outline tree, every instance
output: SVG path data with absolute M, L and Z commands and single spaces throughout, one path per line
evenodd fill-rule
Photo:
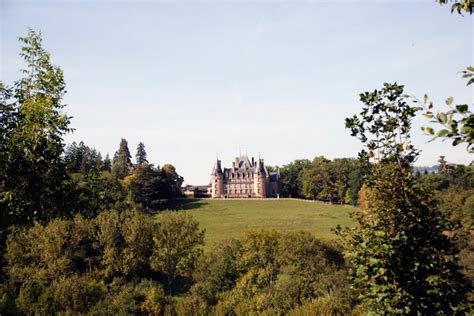
M 202 247 L 204 244 L 204 230 L 200 230 L 198 222 L 194 220 L 191 216 L 183 212 L 175 212 L 167 211 L 160 214 L 158 221 L 158 227 L 154 232 L 155 245 L 153 254 L 151 258 L 151 264 L 153 269 L 165 273 L 167 277 L 168 289 L 171 295 L 172 289 L 172 284 L 178 275 L 190 272 L 194 266 L 198 257 L 202 252 Z
M 145 210 L 156 209 L 159 207 L 161 200 L 167 198 L 169 189 L 160 169 L 156 168 L 149 164 L 140 164 L 135 169 L 131 175 L 124 179 L 124 181 L 128 186 L 134 202 L 142 205 Z
M 441 155 L 439 159 L 438 160 L 439 165 L 438 168 L 438 172 L 441 174 L 445 172 L 446 171 L 447 161 L 445 160 L 445 156 Z
M 107 173 L 100 172 L 99 167 L 95 165 L 88 173 L 82 174 L 75 178 L 77 182 L 76 187 L 75 207 L 80 210 L 81 214 L 87 217 L 96 217 L 100 212 L 112 209 L 122 210 L 127 206 L 125 202 L 127 193 L 121 182 L 116 178 Z
M 366 106 L 359 114 L 345 120 L 345 127 L 351 130 L 351 135 L 359 139 L 367 148 L 369 158 L 374 157 L 376 162 L 396 162 L 401 164 L 408 165 L 416 158 L 418 152 L 410 142 L 410 134 L 411 120 L 415 115 L 419 108 L 410 106 L 406 101 L 403 92 L 404 86 L 396 84 L 384 83 L 383 89 L 370 92 L 365 92 L 360 95 L 360 99 Z M 370 140 L 366 134 L 371 133 L 374 137 Z
M 329 171 L 329 165 L 330 161 L 322 156 L 318 157 L 315 157 L 310 166 L 304 169 L 302 175 L 303 186 L 302 191 L 306 198 L 311 199 L 332 200 L 332 196 L 334 191 L 334 183 Z
M 19 39 L 23 45 L 21 55 L 28 67 L 22 71 L 25 76 L 14 83 L 13 90 L 7 88 L 1 83 L 1 118 L 0 193 L 0 206 L 2 210 L 1 226 L 2 234 L 11 224 L 30 225 L 35 220 L 45 222 L 54 217 L 70 215 L 71 210 L 68 206 L 70 202 L 69 194 L 72 190 L 66 169 L 61 157 L 64 147 L 63 136 L 72 130 L 69 126 L 70 119 L 63 111 L 64 105 L 61 100 L 66 92 L 62 69 L 52 64 L 50 60 L 50 55 L 42 46 L 42 39 L 41 34 L 29 29 L 27 36 Z
M 309 166 L 311 162 L 305 158 L 300 160 L 296 160 L 288 165 L 284 165 L 280 170 L 281 178 L 281 184 L 282 186 L 281 191 L 281 195 L 287 197 L 292 197 L 294 198 L 303 197 L 302 187 L 303 189 L 302 180 L 302 174 L 303 170 Z
M 112 169 L 113 174 L 119 179 L 122 179 L 129 175 L 131 168 L 132 168 L 131 157 L 128 147 L 127 140 L 122 138 L 119 147 L 118 151 L 114 154 L 114 161 Z
M 162 171 L 162 175 L 166 183 L 166 189 L 168 190 L 167 195 L 166 193 L 167 198 L 173 198 L 180 197 L 182 193 L 181 192 L 181 186 L 184 180 L 184 178 L 177 173 L 176 169 L 173 165 L 169 164 L 165 164 L 162 168 L 161 171 Z
M 148 163 L 147 158 L 147 154 L 145 150 L 145 145 L 141 142 L 140 142 L 137 147 L 136 157 L 136 161 L 138 165 Z
M 101 169 L 102 171 L 106 171 L 110 172 L 111 170 L 111 161 L 109 157 L 109 154 L 107 153 L 105 158 L 104 159 Z
M 416 159 L 418 151 L 409 144 L 411 121 L 417 110 L 406 103 L 403 93 L 403 87 L 396 84 L 384 84 L 384 88 L 379 91 L 361 93 L 361 100 L 365 106 L 360 115 L 346 119 L 346 127 L 367 146 L 370 151 L 377 150 L 377 161 L 367 182 L 368 192 L 368 211 L 355 214 L 359 226 L 347 231 L 348 250 L 346 254 L 352 266 L 351 276 L 354 286 L 360 290 L 359 298 L 366 308 L 375 313 L 432 314 L 453 314 L 462 313 L 466 308 L 466 293 L 469 287 L 465 277 L 459 272 L 458 257 L 459 251 L 453 243 L 442 231 L 450 229 L 449 222 L 439 210 L 430 192 L 419 186 L 410 169 L 410 163 Z
M 94 220 L 97 226 L 97 236 L 100 249 L 101 275 L 106 278 L 121 277 L 137 277 L 147 272 L 154 245 L 152 234 L 156 226 L 150 217 L 137 211 L 126 211 L 122 212 L 112 211 L 100 213 Z

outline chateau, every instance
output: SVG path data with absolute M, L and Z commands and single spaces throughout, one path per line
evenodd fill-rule
M 279 172 L 268 172 L 264 164 L 264 160 L 259 158 L 256 162 L 252 156 L 251 160 L 246 156 L 236 157 L 231 168 L 221 168 L 221 161 L 217 159 L 211 174 L 210 192 L 211 198 L 257 198 L 278 197 L 280 190 L 280 177 Z

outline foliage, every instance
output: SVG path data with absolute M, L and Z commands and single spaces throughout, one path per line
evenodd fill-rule
M 303 179 L 303 189 L 302 191 L 306 198 L 315 199 L 328 200 L 332 200 L 332 193 L 334 189 L 334 182 L 332 181 L 328 166 L 329 160 L 321 156 L 322 157 L 315 157 L 311 164 L 311 168 L 304 169 L 302 177 Z
M 156 209 L 158 208 L 162 199 L 168 198 L 167 193 L 166 183 L 161 171 L 159 168 L 154 168 L 153 165 L 147 164 L 143 164 L 137 165 L 132 174 L 125 178 L 124 182 L 128 187 L 134 202 L 142 205 L 145 210 Z
M 101 168 L 103 167 L 103 163 L 100 152 L 93 148 L 86 146 L 82 141 L 78 144 L 75 142 L 65 148 L 64 159 L 67 168 L 69 172 L 75 173 L 80 172 L 84 174 L 88 173 L 93 167 Z
M 306 167 L 310 165 L 310 161 L 306 159 L 296 160 L 287 165 L 285 165 L 280 169 L 281 179 L 281 196 L 285 197 L 289 197 L 298 198 L 303 197 L 302 188 L 302 172 Z
M 469 231 L 474 229 L 474 192 L 472 192 L 470 196 L 466 199 L 462 207 L 461 221 L 462 221 L 464 227 Z
M 166 188 L 168 191 L 166 194 L 168 198 L 173 198 L 180 197 L 182 196 L 181 191 L 181 186 L 184 180 L 184 178 L 177 173 L 176 169 L 173 165 L 169 164 L 165 164 L 161 169 L 164 180 L 165 178 L 166 185 L 167 183 Z
M 124 179 L 124 183 L 130 191 L 133 202 L 140 204 L 146 211 L 159 209 L 164 199 L 171 199 L 182 196 L 180 188 L 183 181 L 183 178 L 178 174 L 173 166 L 169 164 L 164 165 L 163 168 L 155 167 L 151 164 L 143 163 L 144 164 L 137 165 L 131 174 Z
M 119 147 L 118 151 L 115 153 L 113 161 L 112 172 L 118 179 L 122 179 L 129 175 L 132 168 L 131 157 L 130 152 L 128 148 L 128 144 L 126 140 L 122 138 Z
M 458 272 L 457 259 L 457 251 L 449 239 L 442 232 L 449 227 L 445 219 L 438 210 L 431 196 L 424 190 L 416 186 L 414 178 L 402 168 L 394 163 L 375 166 L 373 181 L 370 186 L 369 203 L 370 213 L 358 215 L 360 227 L 354 230 L 349 242 L 350 248 L 348 255 L 353 267 L 353 282 L 359 288 L 363 290 L 360 298 L 373 312 L 413 313 L 430 314 L 442 312 L 447 313 L 460 312 L 465 306 L 465 294 L 468 288 L 462 275 Z
M 154 244 L 152 236 L 154 229 L 154 224 L 149 217 L 140 213 L 131 211 L 126 211 L 122 212 L 103 212 L 96 218 L 99 250 L 103 254 L 99 257 L 102 267 L 101 272 L 105 278 L 110 278 L 118 276 L 129 277 L 137 277 L 149 270 L 149 259 L 151 255 Z
M 178 275 L 191 272 L 197 259 L 202 252 L 202 245 L 204 245 L 204 230 L 199 230 L 199 224 L 189 215 L 182 212 L 175 212 L 167 211 L 160 214 L 158 221 L 158 227 L 154 231 L 154 235 L 155 245 L 151 259 L 151 264 L 154 269 L 164 272 L 167 277 L 168 286 L 170 293 L 172 283 Z
M 0 82 L 0 206 L 1 213 L 0 226 L 0 252 L 4 254 L 6 235 L 11 224 L 22 225 L 31 225 L 35 220 L 45 222 L 59 216 L 70 216 L 74 211 L 70 206 L 73 189 L 61 156 L 63 152 L 63 136 L 70 131 L 69 125 L 70 119 L 63 111 L 64 105 L 61 100 L 66 92 L 62 69 L 51 63 L 50 55 L 42 46 L 42 38 L 40 33 L 29 30 L 27 36 L 19 39 L 22 44 L 21 55 L 27 66 L 22 72 L 23 76 L 10 88 Z
M 260 314 L 283 315 L 310 300 L 330 296 L 333 303 L 329 309 L 333 312 L 347 313 L 351 309 L 350 292 L 346 278 L 342 253 L 338 247 L 321 242 L 307 232 L 292 232 L 283 234 L 270 230 L 245 231 L 238 240 L 228 240 L 216 246 L 199 264 L 194 275 L 196 281 L 185 300 L 187 308 L 181 305 L 180 309 L 182 314 Z
M 435 115 L 433 112 L 433 102 L 425 94 L 423 101 L 415 100 L 415 102 L 422 104 L 424 111 L 423 115 L 434 123 L 441 125 L 442 129 L 436 131 L 431 127 L 422 127 L 422 130 L 428 135 L 432 136 L 431 142 L 439 137 L 444 140 L 448 139 L 452 141 L 452 145 L 456 146 L 460 144 L 465 144 L 468 152 L 473 153 L 474 151 L 474 115 L 467 104 L 459 104 L 453 105 L 454 99 L 451 97 L 447 98 L 445 102 L 449 109 L 447 112 L 439 112 Z M 469 78 L 467 85 L 474 83 L 474 66 L 469 66 L 464 72 L 463 78 Z
M 135 314 L 139 313 L 162 314 L 174 306 L 174 301 L 166 295 L 158 281 L 162 280 L 161 275 L 169 272 L 156 265 L 157 256 L 156 249 L 163 249 L 164 241 L 158 240 L 157 236 L 175 238 L 176 244 L 166 240 L 167 253 L 178 257 L 178 271 L 189 273 L 193 261 L 200 252 L 191 245 L 201 242 L 203 231 L 193 231 L 195 223 L 187 214 L 169 214 L 165 216 L 174 220 L 164 220 L 158 225 L 148 216 L 136 211 L 104 211 L 96 218 L 87 219 L 78 215 L 72 219 L 55 219 L 44 225 L 37 223 L 31 228 L 18 228 L 8 238 L 6 257 L 8 281 L 1 290 L 0 310 L 14 310 L 17 306 L 21 312 L 28 314 L 80 313 L 111 314 Z M 162 233 L 171 231 L 180 234 L 179 238 L 172 234 Z M 181 230 L 181 222 L 188 231 Z M 186 234 L 195 234 L 194 239 Z M 152 276 L 155 281 L 147 281 Z
M 22 71 L 25 77 L 15 82 L 13 95 L 3 87 L 2 120 L 6 120 L 6 124 L 2 129 L 2 169 L 0 200 L 2 205 L 6 210 L 2 224 L 23 223 L 27 224 L 35 220 L 45 221 L 55 216 L 64 215 L 66 202 L 66 196 L 64 183 L 68 178 L 61 157 L 63 146 L 62 136 L 70 131 L 69 124 L 69 118 L 61 111 L 65 105 L 61 103 L 65 90 L 62 70 L 58 67 L 51 64 L 49 53 L 42 48 L 42 39 L 40 34 L 30 30 L 27 36 L 19 39 L 23 44 L 21 55 L 27 64 L 27 68 Z M 8 100 L 11 95 L 14 100 Z
M 446 218 L 438 209 L 435 201 L 430 193 L 418 185 L 411 171 L 409 164 L 415 160 L 418 153 L 409 143 L 411 120 L 417 109 L 405 103 L 402 86 L 385 84 L 381 92 L 367 93 L 361 94 L 361 100 L 367 107 L 363 109 L 360 117 L 355 116 L 346 120 L 346 127 L 351 129 L 352 135 L 357 137 L 372 150 L 378 150 L 377 162 L 367 183 L 368 191 L 368 211 L 354 214 L 360 226 L 346 231 L 348 246 L 346 254 L 351 264 L 351 275 L 353 284 L 360 292 L 359 299 L 367 309 L 375 313 L 404 314 L 456 314 L 466 311 L 466 292 L 470 289 L 467 281 L 459 271 L 458 260 L 459 250 L 443 232 L 451 227 Z
M 472 14 L 474 9 L 474 0 L 454 0 L 452 5 L 451 8 L 451 12 L 457 11 L 459 13 L 458 14 L 462 15 L 462 11 Z M 446 0 L 437 0 L 437 1 L 440 5 L 444 5 L 448 3 L 450 1 Z
M 126 201 L 127 190 L 118 179 L 114 177 L 108 172 L 100 172 L 97 166 L 90 170 L 86 175 L 73 175 L 73 179 L 76 181 L 75 200 L 74 207 L 80 211 L 80 213 L 87 217 L 94 217 L 103 211 L 113 209 L 123 210 L 128 208 Z
M 238 240 L 232 239 L 222 241 L 217 245 L 216 245 L 210 253 L 202 256 L 193 275 L 197 282 L 201 282 L 200 286 L 194 287 L 195 292 L 206 298 L 206 302 L 212 304 L 217 304 L 217 294 L 220 292 L 224 292 L 230 290 L 235 286 L 239 273 L 237 267 L 237 260 L 241 246 L 241 244 Z
M 148 163 L 146 150 L 145 149 L 145 145 L 141 142 L 140 142 L 137 147 L 136 157 L 136 161 L 137 165 L 146 164 Z
M 323 157 L 317 157 L 307 166 L 301 172 L 302 187 L 301 191 L 306 199 L 315 199 L 333 202 L 346 203 L 355 205 L 359 202 L 357 194 L 363 182 L 364 177 L 370 171 L 370 166 L 367 157 L 362 155 L 359 159 L 347 158 L 338 158 L 331 161 Z
M 112 163 L 109 157 L 109 154 L 106 154 L 106 158 L 105 156 L 101 169 L 102 171 L 106 171 L 111 172 L 111 169 Z
M 411 120 L 419 109 L 411 106 L 405 101 L 405 96 L 403 93 L 404 86 L 395 83 L 391 84 L 385 82 L 383 88 L 372 92 L 365 92 L 360 94 L 360 100 L 365 106 L 358 116 L 356 115 L 350 118 L 346 118 L 345 123 L 346 128 L 351 129 L 351 135 L 357 138 L 367 147 L 369 157 L 374 157 L 376 162 L 388 162 L 392 161 L 407 165 L 413 162 L 418 153 L 410 142 L 410 136 Z
M 106 298 L 94 306 L 90 309 L 90 314 L 101 315 L 164 315 L 168 307 L 174 305 L 174 300 L 165 294 L 161 285 L 155 281 L 149 280 L 143 280 L 139 282 L 131 282 L 114 286 L 110 289 Z

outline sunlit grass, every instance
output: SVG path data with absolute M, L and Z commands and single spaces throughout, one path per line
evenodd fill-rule
M 173 209 L 183 209 L 190 214 L 199 222 L 201 227 L 206 229 L 206 248 L 210 248 L 219 241 L 228 238 L 240 236 L 241 232 L 249 229 L 260 228 L 275 229 L 280 232 L 302 230 L 309 231 L 319 238 L 329 240 L 339 238 L 330 230 L 338 225 L 345 226 L 354 226 L 349 214 L 357 208 L 349 206 L 329 205 L 317 202 L 294 200 L 178 200 L 168 206 Z

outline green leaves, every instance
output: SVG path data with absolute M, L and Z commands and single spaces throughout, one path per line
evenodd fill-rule
M 438 131 L 436 135 L 438 137 L 445 137 L 449 134 L 449 130 L 445 129 L 441 129 L 443 130 Z
M 461 105 L 456 105 L 456 109 L 460 114 L 464 114 L 464 113 L 468 112 L 468 106 L 467 104 L 463 104 Z
M 178 275 L 184 273 L 189 273 L 192 269 L 198 257 L 202 252 L 202 245 L 204 245 L 204 230 L 199 230 L 199 224 L 189 215 L 183 212 L 177 212 L 167 211 L 160 214 L 158 218 L 159 226 L 154 232 L 155 245 L 151 259 L 151 266 L 158 271 L 164 272 L 167 275 L 169 288 L 171 292 L 171 284 Z
M 467 281 L 458 270 L 456 254 L 457 250 L 443 232 L 448 227 L 446 219 L 431 198 L 429 193 L 420 188 L 410 171 L 394 163 L 379 163 L 374 166 L 373 173 L 368 182 L 369 190 L 369 208 L 356 216 L 359 226 L 347 231 L 347 258 L 350 262 L 353 285 L 360 293 L 359 300 L 372 314 L 403 313 L 426 315 L 452 314 L 452 308 L 466 310 Z M 409 310 L 400 309 L 400 306 L 409 306 Z
M 407 103 L 403 92 L 404 86 L 393 83 L 394 84 L 384 83 L 383 88 L 372 92 L 365 92 L 360 94 L 360 99 L 365 105 L 359 114 L 345 119 L 345 127 L 351 130 L 351 135 L 357 137 L 367 148 L 369 152 L 373 152 L 375 157 L 383 161 L 398 161 L 401 163 L 410 163 L 417 157 L 418 151 L 414 149 L 409 140 L 410 136 L 411 121 L 420 107 L 415 107 Z M 430 102 L 426 94 L 424 98 L 424 103 Z M 426 113 L 426 116 L 432 117 L 432 113 Z
M 468 104 L 458 104 L 453 107 L 454 97 L 448 97 L 445 102 L 449 109 L 447 112 L 438 111 L 435 118 L 432 111 L 433 104 L 425 93 L 423 100 L 424 110 L 423 116 L 428 119 L 433 123 L 439 124 L 443 127 L 440 131 L 436 131 L 431 127 L 421 128 L 428 136 L 435 136 L 429 141 L 432 141 L 438 138 L 451 139 L 454 147 L 460 144 L 465 144 L 468 152 L 474 153 L 474 114 L 469 109 Z M 463 78 L 469 78 L 467 85 L 474 83 L 474 66 L 470 66 L 463 72 Z
M 19 39 L 22 44 L 21 54 L 26 66 L 23 72 L 23 77 L 14 83 L 12 92 L 9 96 L 9 101 L 8 110 L 7 116 L 13 120 L 7 123 L 8 134 L 1 134 L 0 185 L 5 204 L 0 205 L 5 208 L 5 216 L 2 220 L 1 226 L 18 225 L 31 225 L 34 220 L 45 222 L 55 217 L 64 216 L 70 216 L 73 210 L 68 207 L 71 203 L 71 198 L 72 185 L 62 161 L 64 135 L 71 131 L 70 125 L 70 117 L 61 111 L 65 106 L 62 102 L 62 98 L 66 92 L 63 74 L 62 70 L 51 63 L 50 55 L 42 46 L 42 39 L 41 34 L 29 29 L 27 36 Z M 2 86 L 2 95 L 8 92 Z M 15 118 L 11 115 L 15 113 Z

